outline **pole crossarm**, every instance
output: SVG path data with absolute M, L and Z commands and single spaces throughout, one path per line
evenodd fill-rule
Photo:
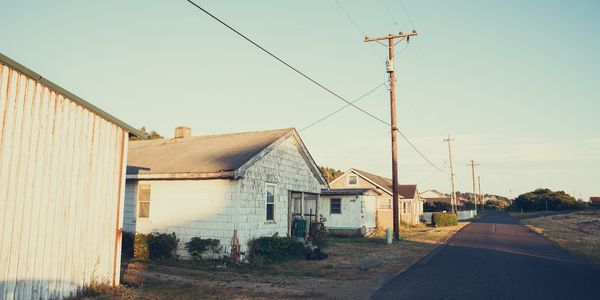
M 390 34 L 386 36 L 378 37 L 369 38 L 371 37 L 365 37 L 364 42 L 368 42 L 375 41 L 391 39 L 400 38 L 404 39 L 405 38 L 418 35 L 418 34 L 415 29 L 410 33 L 404 33 L 400 32 L 400 33 L 396 35 Z

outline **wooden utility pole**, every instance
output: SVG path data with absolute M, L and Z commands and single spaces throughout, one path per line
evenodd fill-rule
M 365 37 L 364 42 L 370 42 L 374 41 L 388 48 L 389 57 L 386 63 L 387 73 L 389 73 L 390 87 L 391 126 L 392 154 L 392 169 L 393 217 L 393 239 L 400 240 L 400 229 L 399 225 L 400 221 L 399 214 L 398 191 L 398 177 L 397 154 L 397 137 L 396 114 L 395 85 L 394 62 L 394 46 L 406 38 L 407 43 L 412 35 L 416 37 L 417 33 L 414 29 L 411 33 L 405 34 L 401 32 L 397 35 L 391 34 L 387 36 L 371 38 Z M 388 40 L 387 45 L 381 41 L 383 40 Z
M 474 160 L 471 160 L 471 163 L 466 166 L 471 166 L 472 170 L 472 185 L 473 189 L 472 192 L 475 210 L 475 213 L 477 213 L 477 201 L 475 185 L 475 166 L 478 165 L 480 165 L 474 162 Z
M 481 206 L 481 210 L 482 212 L 484 208 L 483 197 L 482 199 L 481 189 L 480 176 L 477 176 L 478 182 L 478 196 Z
M 451 149 L 451 141 L 455 139 L 453 137 L 452 139 L 448 133 L 448 138 L 443 140 L 448 143 L 449 163 L 450 170 L 451 188 L 451 204 L 453 212 L 456 213 L 457 209 L 456 210 L 457 203 L 456 198 L 455 187 L 453 167 Z

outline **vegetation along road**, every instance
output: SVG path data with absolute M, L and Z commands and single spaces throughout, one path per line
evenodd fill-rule
M 474 221 L 455 235 L 453 239 L 436 253 L 432 253 L 389 282 L 374 295 L 374 299 L 597 299 L 600 294 L 600 286 L 598 282 L 600 271 L 583 263 L 561 248 L 519 224 L 516 219 L 504 213 L 491 212 L 480 219 Z

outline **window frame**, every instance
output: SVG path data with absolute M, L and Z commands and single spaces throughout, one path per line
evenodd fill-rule
M 342 198 L 331 198 L 330 201 L 330 215 L 335 214 L 342 214 Z M 339 204 L 338 210 L 339 211 L 335 212 L 333 210 L 334 203 L 334 200 L 339 201 L 338 206 Z
M 138 184 L 136 202 L 136 215 L 137 219 L 148 219 L 150 218 L 151 196 L 151 184 Z M 143 203 L 147 203 L 147 216 L 142 216 L 140 215 L 141 209 L 141 204 Z M 148 188 L 148 198 L 144 200 L 141 199 L 141 195 L 144 188 Z
M 358 184 L 358 175 L 355 175 L 351 174 L 353 175 L 348 175 L 347 178 L 347 185 L 350 186 L 357 186 Z M 355 183 L 351 183 L 350 181 L 350 178 L 355 178 Z
M 265 194 L 265 218 L 266 222 L 275 222 L 275 211 L 276 205 L 275 207 L 276 199 L 276 195 L 277 185 L 272 183 L 266 183 Z M 273 197 L 271 204 L 269 201 L 269 191 L 272 187 L 272 191 Z M 268 216 L 269 210 L 269 206 L 271 205 L 272 207 L 272 217 L 270 220 Z

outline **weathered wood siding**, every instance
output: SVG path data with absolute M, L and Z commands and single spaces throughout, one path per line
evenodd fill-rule
M 235 180 L 151 180 L 139 181 L 129 180 L 126 186 L 126 212 L 125 219 L 126 229 L 142 233 L 159 232 L 170 233 L 174 231 L 181 241 L 179 254 L 185 257 L 187 253 L 183 245 L 193 237 L 220 239 L 224 253 L 229 253 L 234 229 L 237 228 L 242 251 L 247 251 L 247 243 L 250 239 L 262 236 L 271 236 L 276 233 L 282 236 L 287 236 L 288 220 L 288 191 L 305 192 L 319 194 L 320 184 L 299 152 L 297 142 L 290 137 L 248 168 L 242 178 Z M 140 184 L 147 184 L 151 185 L 150 217 L 146 219 L 137 218 L 137 200 L 136 187 Z M 266 221 L 266 184 L 276 184 L 274 221 Z
M 67 297 L 93 280 L 110 283 L 119 282 L 120 246 L 120 236 L 117 231 L 121 224 L 123 189 L 128 134 L 124 129 L 110 122 L 47 86 L 5 65 L 0 63 L 0 299 L 42 299 Z

